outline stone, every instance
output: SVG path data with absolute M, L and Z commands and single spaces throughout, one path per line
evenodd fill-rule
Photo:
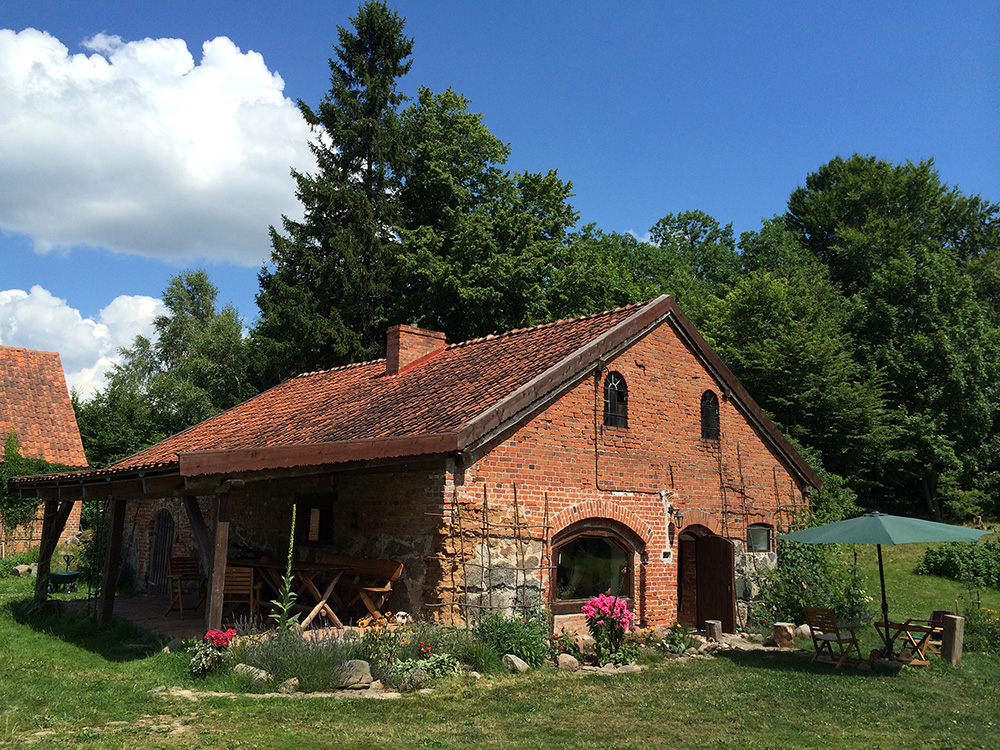
M 167 654 L 171 653 L 176 650 L 181 649 L 184 642 L 180 637 L 174 637 L 163 647 L 162 652 Z
M 637 664 L 623 664 L 618 667 L 617 671 L 620 673 L 637 673 L 642 671 L 642 667 Z
M 235 673 L 245 675 L 251 678 L 253 683 L 259 685 L 266 683 L 271 679 L 271 675 L 264 670 L 244 663 L 239 663 L 234 666 L 233 670 Z
M 366 689 L 370 686 L 373 680 L 371 674 L 369 663 L 363 660 L 349 660 L 343 664 L 343 674 L 341 678 L 339 687 L 343 689 L 361 690 Z
M 18 565 L 13 567 L 10 575 L 17 577 L 23 577 L 27 576 L 31 574 L 31 565 Z
M 887 672 L 891 674 L 895 674 L 899 672 L 903 665 L 901 662 L 884 658 L 879 658 L 874 661 L 872 666 L 877 671 Z
M 871 664 L 867 661 L 862 661 L 856 667 L 857 671 L 862 672 L 871 672 L 872 668 Z
M 719 620 L 705 620 L 705 626 L 708 638 L 715 641 L 721 640 L 722 636 L 722 622 Z
M 795 648 L 795 639 L 794 624 L 786 622 L 775 622 L 772 627 L 772 638 L 778 648 Z
M 803 624 L 795 627 L 794 633 L 796 638 L 801 638 L 806 639 L 811 638 L 811 628 L 807 624 Z
M 297 677 L 293 677 L 283 681 L 278 688 L 278 692 L 284 694 L 290 694 L 298 691 L 299 681 Z
M 523 673 L 529 670 L 530 668 L 528 664 L 514 654 L 505 654 L 502 659 L 505 666 L 513 673 Z
M 579 671 L 580 667 L 580 663 L 573 655 L 562 653 L 557 656 L 557 669 L 574 672 Z
M 470 677 L 477 680 L 482 679 L 482 674 L 476 671 L 471 671 L 466 674 Z

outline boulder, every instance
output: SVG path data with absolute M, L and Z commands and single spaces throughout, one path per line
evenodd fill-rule
M 795 627 L 793 623 L 783 622 L 776 622 L 772 627 L 772 637 L 777 647 L 782 648 L 795 648 Z
M 557 669 L 574 672 L 579 671 L 580 667 L 580 664 L 578 660 L 570 654 L 563 653 L 558 655 L 557 660 Z
M 806 639 L 811 638 L 811 629 L 808 624 L 803 624 L 796 627 L 794 633 L 796 638 L 801 638 Z
M 299 684 L 299 681 L 297 677 L 293 677 L 283 681 L 278 688 L 278 692 L 284 694 L 289 694 L 297 692 Z
M 31 565 L 18 565 L 13 567 L 10 575 L 17 577 L 25 577 L 30 575 L 32 571 Z
M 338 687 L 342 689 L 367 689 L 373 682 L 369 663 L 363 660 L 349 660 L 343 664 L 343 673 Z
M 522 673 L 528 671 L 530 668 L 528 664 L 514 654 L 507 654 L 503 656 L 503 664 L 513 673 Z
M 245 675 L 251 678 L 252 682 L 258 685 L 266 683 L 271 679 L 271 675 L 264 670 L 244 663 L 239 663 L 234 666 L 233 670 L 235 673 Z

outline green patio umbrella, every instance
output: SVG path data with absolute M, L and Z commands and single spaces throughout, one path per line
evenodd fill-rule
M 889 629 L 888 607 L 885 586 L 881 545 L 891 545 L 928 542 L 951 542 L 958 541 L 975 542 L 990 531 L 974 529 L 913 518 L 890 515 L 874 512 L 854 518 L 805 529 L 776 537 L 785 540 L 809 544 L 832 543 L 851 543 L 876 544 L 877 548 L 882 599 L 882 613 L 886 631 L 884 637 L 887 659 L 892 657 L 892 641 Z

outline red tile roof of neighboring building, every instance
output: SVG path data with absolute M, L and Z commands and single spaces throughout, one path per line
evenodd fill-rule
M 0 449 L 9 434 L 16 433 L 23 456 L 43 459 L 50 462 L 82 467 L 87 465 L 82 443 L 58 354 L 11 347 L 0 346 Z

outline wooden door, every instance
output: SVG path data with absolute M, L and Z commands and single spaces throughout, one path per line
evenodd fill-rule
M 150 564 L 147 579 L 147 593 L 155 595 L 163 595 L 167 594 L 168 562 L 172 552 L 174 537 L 174 521 L 171 513 L 164 509 L 154 515 L 150 555 Z
M 723 632 L 735 632 L 736 611 L 735 602 L 735 546 L 729 539 L 714 534 L 696 539 L 697 600 L 698 618 L 698 628 L 704 628 L 706 620 L 721 620 Z

